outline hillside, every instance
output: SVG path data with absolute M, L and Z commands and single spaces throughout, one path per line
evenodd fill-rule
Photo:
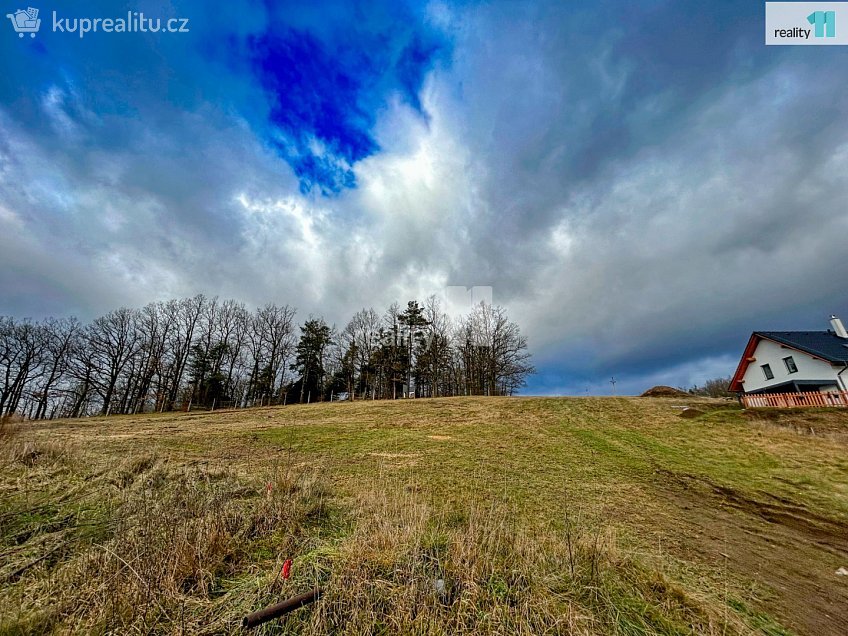
M 838 634 L 848 622 L 848 577 L 835 574 L 848 560 L 848 414 L 822 411 L 745 413 L 724 401 L 686 398 L 453 398 L 409 401 L 320 404 L 236 411 L 130 416 L 38 423 L 4 431 L 0 459 L 0 633 L 98 632 L 135 633 L 239 633 L 243 614 L 319 585 L 326 591 L 322 601 L 258 630 L 262 633 L 602 634 L 763 633 Z M 678 417 L 683 405 L 697 405 L 705 414 L 690 420 Z M 293 559 L 290 580 L 278 575 L 285 559 Z

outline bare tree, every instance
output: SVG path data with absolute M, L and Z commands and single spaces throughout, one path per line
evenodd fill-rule
M 460 353 L 464 368 L 464 381 L 468 394 L 496 395 L 512 394 L 519 388 L 524 386 L 527 376 L 536 370 L 529 363 L 529 355 L 526 338 L 520 334 L 519 326 L 509 320 L 504 309 L 481 302 L 461 323 L 458 335 Z
M 728 377 L 713 378 L 706 381 L 703 386 L 694 385 L 688 392 L 697 395 L 711 397 L 729 397 L 733 395 L 728 389 L 732 379 L 729 375 Z
M 62 379 L 67 375 L 70 362 L 70 357 L 82 327 L 77 318 L 57 319 L 49 318 L 42 326 L 44 336 L 47 341 L 44 358 L 44 373 L 35 395 L 38 399 L 34 419 L 44 419 L 48 417 L 47 411 L 56 388 Z M 54 405 L 52 416 L 58 405 Z
M 176 325 L 169 342 L 170 362 L 167 372 L 168 379 L 167 383 L 168 397 L 166 405 L 163 409 L 169 410 L 173 409 L 183 385 L 183 379 L 188 362 L 198 323 L 206 302 L 205 296 L 201 294 L 189 299 L 181 299 L 168 308 L 175 313 Z
M 426 325 L 422 342 L 417 355 L 416 374 L 416 389 L 421 396 L 437 396 L 450 394 L 450 389 L 448 381 L 451 359 L 451 319 L 442 311 L 439 301 L 435 296 L 430 296 L 425 303 L 423 315 Z
M 84 332 L 85 354 L 96 372 L 92 379 L 96 389 L 102 398 L 101 415 L 107 415 L 112 411 L 116 388 L 123 372 L 135 354 L 139 343 L 139 334 L 137 330 L 136 312 L 126 308 L 121 308 L 95 320 Z
M 42 357 L 49 343 L 46 331 L 41 325 L 35 324 L 27 320 L 17 323 L 12 318 L 2 317 L 0 321 L 0 390 L 0 417 L 15 414 L 18 410 L 28 385 L 43 375 Z
M 376 381 L 375 369 L 372 364 L 375 353 L 379 345 L 380 327 L 380 317 L 373 308 L 359 310 L 351 319 L 340 335 L 340 339 L 346 351 L 352 353 L 354 369 L 353 388 L 352 397 L 357 394 L 366 396 L 373 391 Z

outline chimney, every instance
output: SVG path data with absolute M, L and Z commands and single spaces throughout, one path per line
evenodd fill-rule
M 840 319 L 834 315 L 831 315 L 830 321 L 833 331 L 838 338 L 848 339 L 848 332 Z

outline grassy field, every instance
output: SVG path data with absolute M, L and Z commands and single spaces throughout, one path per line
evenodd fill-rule
M 242 615 L 319 585 L 325 592 L 320 602 L 259 629 L 257 633 L 440 634 L 844 634 L 848 623 L 848 577 L 835 574 L 848 560 L 848 414 L 832 411 L 744 412 L 728 402 L 681 398 L 458 398 L 409 401 L 321 404 L 237 411 L 96 418 L 5 427 L 0 440 L 0 633 L 239 633 Z M 705 411 L 694 419 L 680 418 L 681 407 L 688 404 Z M 291 579 L 280 578 L 280 567 L 291 558 Z

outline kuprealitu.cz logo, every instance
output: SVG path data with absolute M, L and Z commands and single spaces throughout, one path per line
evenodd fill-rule
M 18 33 L 19 37 L 23 38 L 25 34 L 29 34 L 31 38 L 34 38 L 40 27 L 41 21 L 39 17 L 39 10 L 33 7 L 29 7 L 25 10 L 20 9 L 11 14 L 7 14 L 6 17 L 11 19 L 14 30 Z
M 91 33 L 161 33 L 166 34 L 190 32 L 189 19 L 180 17 L 166 18 L 144 16 L 143 12 L 128 11 L 125 16 L 104 18 L 80 17 L 71 18 L 59 16 L 57 12 L 53 11 L 51 24 L 53 33 L 68 33 L 77 35 L 82 38 Z M 39 31 L 42 23 L 38 8 L 28 7 L 5 15 L 11 22 L 14 30 L 21 39 L 27 34 L 33 39 Z

